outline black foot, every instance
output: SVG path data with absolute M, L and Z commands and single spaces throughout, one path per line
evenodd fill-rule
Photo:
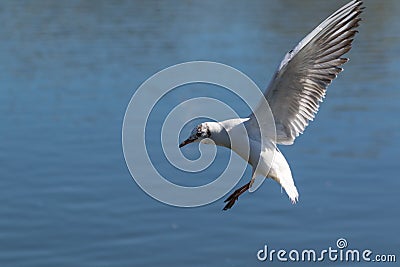
M 240 195 L 245 192 L 250 188 L 250 182 L 248 183 L 236 190 L 223 202 L 228 202 L 223 209 L 223 210 L 227 210 L 231 208 L 234 204 Z

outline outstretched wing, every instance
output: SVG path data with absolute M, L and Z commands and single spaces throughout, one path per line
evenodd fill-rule
M 354 0 L 341 8 L 331 15 L 302 40 L 294 49 L 287 53 L 269 85 L 264 95 L 270 107 L 275 119 L 277 143 L 289 145 L 293 143 L 296 137 L 304 131 L 310 120 L 312 121 L 319 108 L 319 104 L 323 99 L 325 95 L 327 87 L 331 82 L 342 70 L 341 66 L 349 59 L 341 57 L 351 49 L 351 45 L 355 35 L 363 8 L 361 0 Z M 261 116 L 265 110 L 260 104 L 254 112 Z M 250 116 L 254 120 L 254 113 Z

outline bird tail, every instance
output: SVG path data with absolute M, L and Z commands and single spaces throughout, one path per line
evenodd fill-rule
M 278 182 L 282 187 L 285 191 L 289 197 L 290 201 L 291 199 L 292 204 L 294 204 L 298 202 L 299 194 L 291 176 L 289 177 L 280 177 L 280 179 L 276 177 L 272 177 L 271 175 L 271 178 Z
M 290 199 L 293 204 L 297 203 L 298 202 L 299 194 L 295 185 L 294 182 L 290 168 L 286 160 L 283 155 L 279 150 L 275 155 L 272 167 L 268 176 L 270 177 L 279 183 L 286 192 Z
M 299 195 L 296 187 L 293 182 L 293 179 L 291 179 L 292 181 L 292 183 L 285 183 L 285 185 L 281 182 L 282 187 L 284 188 L 292 203 L 293 204 L 297 203 L 298 201 Z

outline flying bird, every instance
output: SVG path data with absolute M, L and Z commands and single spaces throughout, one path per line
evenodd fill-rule
M 259 105 L 247 118 L 226 120 L 219 122 L 204 122 L 194 128 L 189 137 L 178 146 L 182 147 L 192 142 L 199 142 L 208 138 L 212 140 L 215 145 L 228 147 L 244 158 L 252 167 L 252 176 L 249 182 L 236 190 L 225 200 L 226 204 L 224 210 L 230 209 L 242 194 L 251 188 L 257 176 L 271 178 L 278 182 L 286 192 L 292 203 L 297 203 L 299 196 L 289 165 L 276 145 L 291 145 L 314 118 L 325 95 L 328 86 L 337 75 L 344 70 L 340 67 L 349 60 L 343 57 L 350 49 L 361 19 L 360 15 L 363 9 L 361 0 L 353 0 L 332 14 L 303 39 L 296 47 L 288 52 L 280 64 L 264 94 L 273 116 L 276 131 L 276 135 L 261 134 L 261 127 L 266 127 L 256 119 L 269 111 L 263 105 Z M 241 143 L 249 142 L 249 155 L 243 156 Z M 239 126 L 246 128 L 246 135 L 241 132 Z M 235 136 L 236 144 L 232 143 L 229 136 Z

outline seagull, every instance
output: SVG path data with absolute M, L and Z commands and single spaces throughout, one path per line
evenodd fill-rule
M 204 122 L 194 128 L 188 138 L 179 144 L 180 148 L 190 143 L 199 142 L 211 139 L 213 144 L 229 148 L 246 160 L 252 167 L 252 176 L 250 182 L 236 190 L 225 200 L 226 204 L 223 210 L 227 210 L 231 208 L 241 195 L 252 187 L 256 177 L 261 176 L 265 178 L 271 178 L 280 184 L 293 204 L 298 201 L 299 195 L 293 179 L 290 167 L 283 154 L 278 149 L 277 145 L 292 145 L 297 138 L 314 118 L 325 95 L 328 86 L 337 75 L 344 70 L 340 67 L 349 60 L 341 57 L 350 50 L 361 19 L 360 15 L 364 9 L 362 0 L 353 0 L 336 11 L 320 24 L 291 50 L 284 57 L 265 92 L 264 97 L 268 104 L 274 118 L 275 136 L 260 134 L 260 127 L 265 127 L 262 123 L 258 123 L 256 117 L 267 113 L 266 107 L 259 104 L 253 112 L 247 118 L 233 119 L 217 122 Z M 249 155 L 243 156 L 240 143 L 249 142 Z M 233 145 L 229 136 L 236 136 L 239 145 Z M 246 135 L 239 131 L 239 126 L 246 128 Z

